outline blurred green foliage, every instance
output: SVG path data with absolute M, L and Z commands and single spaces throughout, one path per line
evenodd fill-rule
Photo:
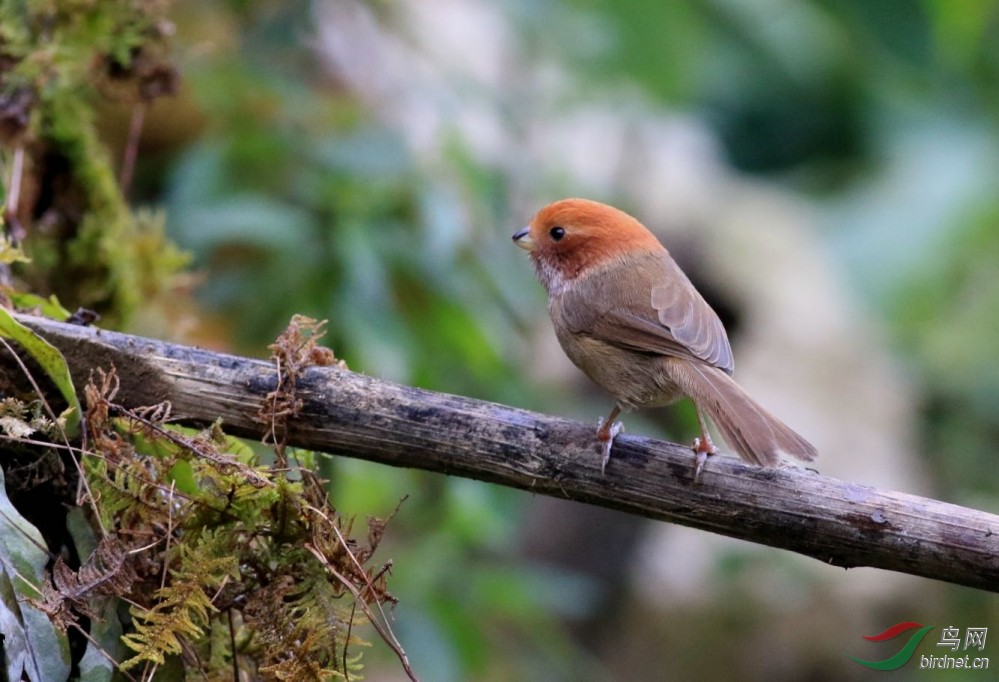
M 240 27 L 237 53 L 199 65 L 188 80 L 212 125 L 208 133 L 183 154 L 173 170 L 166 198 L 171 231 L 210 273 L 201 290 L 203 303 L 234 322 L 234 338 L 245 347 L 259 346 L 281 329 L 290 308 L 330 320 L 331 345 L 357 369 L 372 371 L 410 383 L 507 400 L 517 395 L 517 373 L 505 348 L 515 340 L 504 314 L 504 274 L 497 264 L 514 262 L 506 243 L 506 227 L 492 230 L 503 217 L 490 207 L 505 205 L 503 179 L 496 174 L 483 182 L 459 174 L 463 153 L 455 149 L 451 177 L 434 177 L 425 173 L 396 133 L 372 120 L 353 98 L 318 80 L 287 74 L 288 59 L 259 60 L 273 47 L 280 52 L 287 36 L 305 32 L 302 6 L 291 4 L 267 14 L 269 29 Z M 482 221 L 479 229 L 469 231 L 466 221 Z M 465 211 L 470 202 L 478 214 Z
M 409 150 L 397 131 L 336 83 L 325 81 L 303 36 L 312 35 L 307 4 L 250 2 L 215 6 L 230 51 L 198 62 L 186 75 L 210 128 L 175 164 L 165 193 L 171 232 L 206 274 L 200 301 L 231 324 L 233 337 L 245 348 L 263 347 L 292 310 L 330 319 L 331 345 L 353 368 L 428 387 L 567 412 L 524 373 L 522 320 L 543 302 L 538 292 L 519 280 L 526 270 L 506 238 L 525 218 L 508 214 L 515 180 L 482 162 L 458 142 L 442 145 L 445 160 L 430 165 Z M 890 171 L 890 160 L 927 159 L 894 151 L 907 138 L 893 134 L 900 126 L 925 136 L 973 120 L 994 137 L 999 16 L 994 2 L 823 0 L 796 2 L 573 0 L 527 3 L 500 2 L 527 50 L 572 63 L 581 100 L 628 81 L 665 106 L 693 112 L 712 127 L 733 166 L 824 198 L 830 216 L 879 211 L 879 200 L 857 190 Z M 560 617 L 592 616 L 600 586 L 575 575 L 516 560 L 522 497 L 506 490 L 359 463 L 327 463 L 335 499 L 344 509 L 378 512 L 410 494 L 390 533 L 397 562 L 394 586 L 406 597 L 399 611 L 399 631 L 431 679 L 601 679 L 603 673 L 558 625 Z M 997 200 L 973 196 L 980 218 L 969 219 L 968 195 L 947 195 L 934 214 L 920 206 L 937 195 L 912 182 L 912 210 L 944 219 L 918 233 L 902 222 L 867 223 L 857 236 L 845 224 L 827 220 L 830 243 L 863 284 L 858 291 L 891 325 L 898 346 L 924 384 L 926 457 L 953 499 L 996 493 L 999 479 L 987 462 L 996 439 L 998 376 L 980 369 L 982 354 L 999 339 L 994 320 L 999 301 L 994 268 Z M 377 16 L 393 31 L 393 6 L 376 2 Z
M 893 318 L 900 343 L 926 382 L 925 420 L 926 452 L 945 497 L 997 498 L 999 476 L 994 465 L 995 447 L 999 437 L 999 365 L 993 360 L 999 340 L 999 210 L 999 202 L 963 218 L 953 230 L 954 234 L 932 250 L 932 256 L 914 273 L 901 282 Z
M 321 78 L 301 37 L 309 31 L 305 2 L 276 6 L 261 2 L 249 16 L 215 7 L 229 33 L 212 37 L 232 46 L 227 54 L 193 64 L 186 78 L 209 123 L 207 132 L 177 158 L 164 194 L 170 234 L 195 256 L 195 267 L 206 273 L 198 296 L 210 315 L 223 317 L 235 344 L 256 353 L 283 327 L 292 311 L 330 320 L 328 342 L 351 368 L 426 387 L 522 405 L 541 404 L 542 392 L 528 387 L 516 355 L 525 346 L 518 324 L 525 290 L 531 307 L 544 304 L 532 281 L 510 282 L 514 266 L 524 267 L 522 254 L 510 247 L 509 236 L 524 218 L 508 216 L 508 183 L 498 171 L 477 164 L 458 142 L 449 147 L 445 166 L 430 174 L 393 130 L 381 124 L 354 98 Z M 560 615 L 579 607 L 592 585 L 574 575 L 519 563 L 515 555 L 522 496 L 497 487 L 357 462 L 325 460 L 336 507 L 348 513 L 383 514 L 408 494 L 385 539 L 395 565 L 390 588 L 402 598 L 395 629 L 425 679 L 553 679 L 563 671 L 576 670 L 577 650 L 559 625 Z M 181 7 L 203 19 L 205 7 Z M 520 650 L 519 657 L 506 657 L 501 651 Z M 369 658 L 388 655 L 376 647 Z M 502 639 L 515 648 L 495 646 Z
M 124 322 L 140 302 L 147 306 L 168 287 L 172 274 L 186 263 L 186 258 L 164 240 L 162 218 L 152 213 L 131 210 L 119 189 L 113 166 L 94 124 L 94 100 L 99 95 L 148 101 L 173 89 L 174 73 L 162 63 L 165 34 L 161 21 L 163 8 L 156 3 L 41 3 L 13 0 L 0 6 L 0 136 L 6 157 L 18 148 L 25 156 L 16 199 L 7 202 L 4 220 L 11 235 L 27 235 L 23 248 L 31 259 L 31 267 L 20 264 L 14 270 L 35 293 L 56 294 L 69 307 L 84 306 L 96 309 L 111 321 Z M 4 198 L 13 182 L 4 178 Z
M 848 272 L 860 282 L 857 293 L 887 321 L 896 344 L 922 386 L 924 453 L 945 496 L 974 499 L 999 492 L 999 471 L 990 465 L 999 436 L 999 374 L 988 350 L 999 344 L 999 251 L 999 195 L 994 192 L 999 125 L 999 3 L 890 0 L 815 0 L 810 2 L 710 0 L 662 3 L 633 0 L 566 0 L 569 5 L 591 13 L 609 28 L 610 37 L 583 62 L 601 84 L 631 78 L 667 105 L 695 110 L 715 129 L 733 166 L 821 196 L 831 210 L 824 222 Z M 855 229 L 849 219 L 866 214 Z

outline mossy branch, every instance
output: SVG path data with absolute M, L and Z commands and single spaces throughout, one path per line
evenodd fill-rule
M 999 593 L 999 516 L 927 498 L 840 481 L 801 468 L 759 469 L 730 456 L 711 458 L 697 487 L 691 486 L 691 452 L 686 446 L 632 435 L 618 436 L 606 475 L 601 475 L 592 426 L 497 404 L 394 384 L 336 367 L 308 367 L 298 376 L 296 397 L 302 407 L 287 425 L 287 444 L 362 459 L 471 478 L 616 509 L 793 551 L 842 567 L 874 566 Z M 191 424 L 209 424 L 221 417 L 227 433 L 260 439 L 272 426 L 259 420 L 260 409 L 279 382 L 272 363 L 21 315 L 17 318 L 64 352 L 78 387 L 82 387 L 93 368 L 116 366 L 122 384 L 117 399 L 127 407 L 170 401 L 175 418 Z

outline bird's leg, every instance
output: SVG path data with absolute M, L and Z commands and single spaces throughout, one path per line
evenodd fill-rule
M 712 442 L 704 419 L 698 407 L 695 402 L 695 413 L 697 417 L 700 428 L 701 436 L 693 440 L 692 448 L 695 454 L 695 465 L 692 484 L 696 487 L 701 472 L 708 456 L 716 454 L 718 450 Z
M 607 418 L 598 420 L 598 426 L 596 434 L 597 438 L 601 443 L 602 460 L 601 463 L 601 473 L 604 474 L 606 466 L 609 460 L 614 437 L 620 433 L 623 428 L 623 424 L 619 421 L 615 421 L 616 417 L 620 414 L 621 410 L 620 405 L 616 404 Z

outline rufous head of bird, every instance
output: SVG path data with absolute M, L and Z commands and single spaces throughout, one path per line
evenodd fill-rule
M 514 242 L 529 252 L 540 279 L 550 293 L 589 271 L 617 261 L 630 254 L 664 249 L 656 237 L 636 219 L 623 211 L 599 202 L 576 198 L 557 201 L 543 208 L 534 216 L 529 225 L 513 235 Z

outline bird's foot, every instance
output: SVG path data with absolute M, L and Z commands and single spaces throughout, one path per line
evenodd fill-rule
M 706 461 L 709 455 L 713 455 L 718 453 L 717 447 L 715 447 L 710 438 L 706 436 L 703 438 L 695 438 L 692 444 L 692 449 L 695 454 L 695 463 L 692 486 L 697 486 L 699 481 L 699 477 Z
M 605 472 L 606 466 L 609 461 L 614 438 L 623 430 L 623 425 L 621 421 L 610 422 L 601 417 L 598 421 L 596 436 L 601 445 L 602 460 L 601 461 L 601 470 L 602 476 Z

